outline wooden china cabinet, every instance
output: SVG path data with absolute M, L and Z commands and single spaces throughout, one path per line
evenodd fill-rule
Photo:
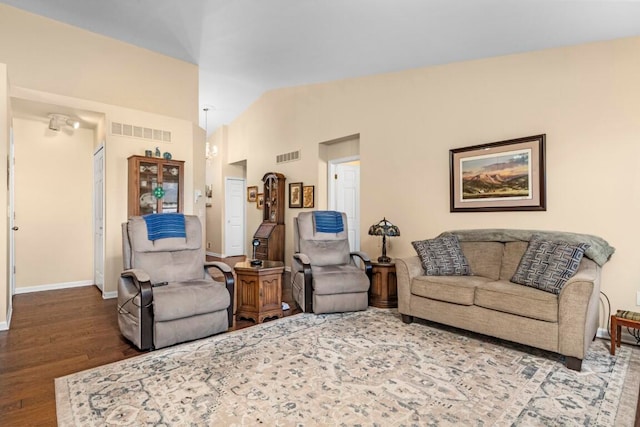
M 130 156 L 128 160 L 128 217 L 157 213 L 168 213 L 183 212 L 184 206 L 183 200 L 184 186 L 184 161 L 142 156 Z
M 264 197 L 263 220 L 253 237 L 258 240 L 259 245 L 256 249 L 256 259 L 276 261 L 284 261 L 285 233 L 284 217 L 285 197 L 285 175 L 274 172 L 270 172 L 265 174 L 262 180 L 264 184 Z

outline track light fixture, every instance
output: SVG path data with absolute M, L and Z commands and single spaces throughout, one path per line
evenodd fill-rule
M 71 127 L 74 129 L 78 129 L 80 125 L 80 122 L 65 115 L 59 114 L 49 114 L 48 117 L 50 118 L 49 125 L 49 129 L 55 131 L 59 131 L 61 126 L 62 125 L 66 125 Z

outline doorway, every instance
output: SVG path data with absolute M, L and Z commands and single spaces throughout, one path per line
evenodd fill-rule
M 347 218 L 348 236 L 351 251 L 360 251 L 360 164 L 359 155 L 346 158 L 331 160 L 329 163 L 329 177 L 328 206 L 330 210 L 334 210 L 345 213 Z
M 94 153 L 93 165 L 94 177 L 93 205 L 94 209 L 94 284 L 99 288 L 104 296 L 104 144 Z
M 244 178 L 225 177 L 225 216 L 224 257 L 245 255 L 245 192 L 246 182 Z
M 11 204 L 12 231 L 15 231 L 12 252 L 16 253 L 11 269 L 15 276 L 15 281 L 13 293 L 18 294 L 89 285 L 93 284 L 93 210 L 92 205 L 93 181 L 92 158 L 94 153 L 95 127 L 89 127 L 83 115 L 83 125 L 77 129 L 70 126 L 60 126 L 58 130 L 53 129 L 47 114 L 53 110 L 76 118 L 81 114 L 79 110 L 17 98 L 11 98 L 12 113 L 13 147 L 15 162 L 13 185 L 14 189 Z M 34 268 L 34 262 L 38 262 L 38 268 Z

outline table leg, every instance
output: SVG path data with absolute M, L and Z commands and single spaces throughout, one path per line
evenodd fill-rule
M 621 345 L 621 341 L 622 329 L 621 331 L 622 326 L 617 321 L 617 328 L 616 332 L 617 338 L 617 347 L 620 347 Z
M 615 355 L 615 349 L 617 341 L 616 335 L 617 327 L 617 320 L 615 315 L 611 315 L 610 329 L 611 341 L 610 355 Z

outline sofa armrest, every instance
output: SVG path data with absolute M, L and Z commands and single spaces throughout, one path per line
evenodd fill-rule
M 574 276 L 567 281 L 559 296 L 558 307 L 558 339 L 559 353 L 564 355 L 583 359 L 591 342 L 596 335 L 599 322 L 599 308 L 601 269 L 595 262 L 588 259 L 583 259 L 578 270 Z
M 395 259 L 398 297 L 398 311 L 402 314 L 411 315 L 410 306 L 411 285 L 413 278 L 423 275 L 424 273 L 420 259 L 417 255 L 411 257 Z

